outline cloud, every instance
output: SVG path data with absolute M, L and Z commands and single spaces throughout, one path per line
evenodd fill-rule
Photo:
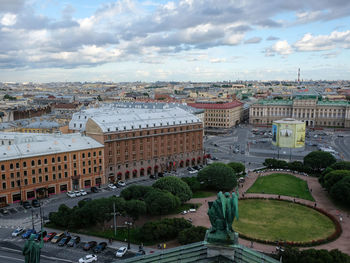
M 276 54 L 284 56 L 290 55 L 293 51 L 292 48 L 286 40 L 279 40 L 281 41 L 277 41 L 274 45 L 269 48 L 268 47 L 265 51 L 266 56 L 273 56 Z
M 183 0 L 162 2 L 156 2 L 133 0 L 123 0 L 102 4 L 89 16 L 77 18 L 75 9 L 69 3 L 60 10 L 55 10 L 59 16 L 54 18 L 44 14 L 41 9 L 36 8 L 36 1 L 14 0 L 1 0 L 0 9 L 0 68 L 33 67 L 76 67 L 123 61 L 138 61 L 142 63 L 162 63 L 171 56 L 184 57 L 191 52 L 199 52 L 218 47 L 258 43 L 262 41 L 259 36 L 244 40 L 247 32 L 270 28 L 293 26 L 289 23 L 275 19 L 282 13 L 291 13 L 295 19 L 294 23 L 308 23 L 314 21 L 324 21 L 349 16 L 350 1 L 344 0 L 329 1 L 329 0 L 290 1 L 270 0 L 263 4 L 258 0 L 236 1 L 198 0 Z M 280 55 L 285 57 L 294 51 L 314 51 L 349 47 L 348 35 L 343 32 L 334 31 L 330 36 L 317 36 L 307 34 L 292 46 L 285 40 L 278 41 L 264 51 L 266 56 Z M 279 40 L 271 35 L 266 40 Z M 194 60 L 199 58 L 191 57 L 184 60 Z M 214 57 L 213 62 L 206 58 L 207 62 L 217 63 Z
M 223 63 L 228 61 L 224 58 L 213 58 L 209 60 L 211 61 L 209 62 L 214 63 Z
M 345 48 L 349 48 L 350 46 L 350 30 L 349 30 L 341 32 L 337 31 L 333 31 L 330 35 L 322 35 L 314 36 L 310 33 L 305 34 L 302 38 L 293 45 L 296 49 L 298 51 L 320 51 L 329 50 L 333 49 L 337 47 Z
M 244 41 L 245 44 L 256 44 L 261 42 L 262 38 L 260 37 L 253 37 Z
M 279 39 L 279 38 L 274 36 L 270 36 L 265 40 L 270 41 L 280 40 Z

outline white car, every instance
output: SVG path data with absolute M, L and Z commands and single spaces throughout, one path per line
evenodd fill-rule
M 191 174 L 199 173 L 198 172 L 198 170 L 192 169 L 188 172 Z
M 76 196 L 76 197 L 80 197 L 81 196 L 81 192 L 79 191 L 74 191 L 74 192 Z
M 113 184 L 108 184 L 108 188 L 112 190 L 115 190 L 117 187 Z
M 72 198 L 76 197 L 76 194 L 72 191 L 68 191 L 67 194 L 68 197 Z
M 87 195 L 87 192 L 86 191 L 82 189 L 81 191 L 80 189 L 80 193 L 82 197 L 83 196 Z
M 122 187 L 126 186 L 126 183 L 123 181 L 119 181 L 118 184 L 118 186 Z
M 88 263 L 97 261 L 97 256 L 92 254 L 88 255 L 87 255 L 84 257 L 79 259 L 79 263 Z
M 16 237 L 20 235 L 25 232 L 25 229 L 21 227 L 19 227 L 12 232 L 12 237 Z
M 127 247 L 120 247 L 116 253 L 117 258 L 118 257 L 122 257 L 126 254 L 127 250 Z

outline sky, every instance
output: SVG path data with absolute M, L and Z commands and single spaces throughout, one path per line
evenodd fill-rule
M 115 82 L 134 81 L 204 81 L 267 80 L 296 80 L 299 67 L 301 71 L 301 79 L 310 80 L 350 80 L 350 0 L 267 0 L 181 0 L 177 1 L 147 0 L 121 0 L 115 1 L 91 0 L 0 0 L 0 82 L 111 81 Z

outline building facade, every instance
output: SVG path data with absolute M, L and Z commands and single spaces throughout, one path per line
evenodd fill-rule
M 293 118 L 305 122 L 308 127 L 317 127 L 321 126 L 326 127 L 341 127 L 350 128 L 350 102 L 346 101 L 335 101 L 321 100 L 316 96 L 298 96 L 288 100 L 281 100 L 277 99 L 273 100 L 261 100 L 251 106 L 250 109 L 249 123 L 256 125 L 271 125 L 273 121 L 285 118 Z
M 206 157 L 203 152 L 203 122 L 195 116 L 182 109 L 176 107 L 165 109 L 125 108 L 115 109 L 104 114 L 99 113 L 96 117 L 90 117 L 86 123 L 85 134 L 104 144 L 105 174 L 109 181 L 125 180 L 152 175 L 156 175 L 161 172 L 175 170 L 179 167 L 201 164 Z
M 214 103 L 189 103 L 188 105 L 195 108 L 204 109 L 204 128 L 229 128 L 234 126 L 240 123 L 242 119 L 243 115 L 243 103 L 237 100 L 234 101 L 219 103 L 218 102 Z
M 91 138 L 77 134 L 64 135 L 16 133 L 0 133 L 0 206 L 4 206 L 8 204 L 37 198 L 38 199 L 72 190 L 77 190 L 105 183 L 104 174 L 104 146 Z

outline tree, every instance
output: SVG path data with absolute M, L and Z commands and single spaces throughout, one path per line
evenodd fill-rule
M 131 185 L 121 191 L 120 196 L 124 198 L 125 200 L 138 199 L 143 199 L 146 194 L 153 189 L 151 186 L 137 185 Z
M 197 177 L 182 177 L 181 180 L 182 180 L 186 183 L 187 183 L 193 193 L 194 192 L 200 190 L 201 187 L 200 182 L 199 182 Z
M 179 198 L 182 203 L 183 203 L 191 199 L 192 195 L 192 192 L 189 186 L 183 181 L 179 178 L 172 176 L 168 176 L 170 177 L 164 177 L 156 181 L 152 186 L 152 187 L 168 191 Z
M 139 218 L 140 215 L 142 215 L 146 214 L 147 210 L 147 207 L 145 202 L 144 201 L 136 200 L 130 200 L 126 202 L 125 209 L 125 213 L 128 215 L 135 221 Z
M 346 170 L 335 170 L 330 172 L 324 176 L 324 186 L 328 191 L 329 192 L 333 185 L 337 183 L 337 182 L 341 180 L 345 177 L 350 176 L 350 171 Z
M 336 163 L 336 161 L 335 157 L 331 154 L 327 152 L 319 151 L 313 151 L 304 157 L 304 165 L 309 166 L 315 171 L 313 172 L 320 172 L 327 167 L 335 163 Z
M 227 164 L 235 173 L 235 174 L 240 175 L 244 173 L 245 173 L 245 165 L 241 164 L 243 163 L 233 162 L 231 162 Z
M 268 158 L 264 161 L 263 165 L 269 168 L 279 168 L 283 169 L 288 167 L 288 163 L 286 161 L 282 160 Z
M 350 170 L 350 162 L 348 161 L 339 161 L 341 162 L 337 162 L 331 165 L 330 168 L 332 168 L 334 170 Z
M 169 192 L 158 189 L 154 189 L 154 190 L 148 192 L 145 197 L 145 201 L 147 206 L 147 210 L 149 214 L 156 215 L 163 215 L 168 213 L 176 208 L 181 205 L 180 199 Z
M 330 192 L 331 197 L 338 201 L 339 201 L 348 206 L 350 206 L 350 177 L 348 176 L 345 177 L 336 183 L 331 187 Z
M 201 226 L 196 226 L 198 227 L 192 226 L 193 227 L 189 228 L 183 230 L 179 233 L 178 238 L 179 243 L 183 245 L 198 242 L 203 241 L 205 237 L 206 231 L 207 230 L 205 227 Z
M 237 186 L 237 178 L 234 172 L 230 167 L 225 164 L 221 163 L 214 163 L 210 165 L 199 171 L 198 175 L 198 179 L 203 185 L 204 188 L 221 191 L 230 191 L 235 187 Z

